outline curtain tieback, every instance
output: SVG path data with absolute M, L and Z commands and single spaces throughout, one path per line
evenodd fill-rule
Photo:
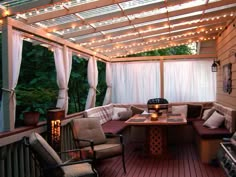
M 6 92 L 10 92 L 10 96 L 13 96 L 15 94 L 15 90 L 13 89 L 2 88 L 2 90 Z
M 100 91 L 98 90 L 94 87 L 90 86 L 91 89 L 95 90 L 96 93 L 97 91 L 100 95 Z

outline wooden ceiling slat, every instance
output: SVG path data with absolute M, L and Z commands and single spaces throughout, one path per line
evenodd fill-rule
M 150 11 L 155 9 L 159 9 L 165 7 L 165 3 L 163 2 L 160 2 L 149 5 L 142 6 L 138 8 L 129 9 L 124 11 L 124 15 L 122 12 L 115 12 L 103 15 L 98 16 L 85 19 L 85 23 L 87 24 L 89 23 L 93 23 L 106 20 L 117 18 L 121 17 L 125 15 L 132 15 L 138 13 L 140 13 L 146 11 Z M 66 28 L 71 27 L 71 26 L 76 24 L 78 22 L 70 22 L 63 24 L 54 26 L 49 28 L 49 30 L 56 29 L 60 30 Z M 179 3 L 182 3 L 192 1 L 190 0 L 176 0 L 173 2 L 172 2 L 167 3 L 171 6 L 175 5 Z M 160 14 L 157 16 L 161 15 L 163 14 Z M 80 23 L 79 21 L 78 24 Z M 163 16 L 162 18 L 164 18 Z
M 163 40 L 153 43 L 153 42 L 148 44 L 142 45 L 135 45 L 135 46 L 132 45 L 134 42 L 129 43 L 124 46 L 132 46 L 132 50 L 133 50 L 133 46 L 136 50 L 137 47 L 137 49 L 142 48 L 142 49 L 149 46 L 154 46 L 158 47 L 164 44 L 172 43 L 175 44 L 173 43 L 177 44 L 182 42 L 179 41 L 184 40 L 190 40 L 192 41 L 197 39 L 198 38 L 200 39 L 202 36 L 202 34 L 194 34 L 196 35 L 191 35 L 190 37 L 188 36 L 174 39 L 170 40 Z M 112 51 L 112 52 L 120 50 L 120 48 L 116 49 L 115 46 L 112 46 L 105 48 Z M 217 32 L 215 31 L 211 31 L 206 35 L 212 36 L 210 37 L 217 36 Z M 169 36 L 167 37 L 170 37 L 175 36 L 173 35 Z M 168 36 L 162 36 L 163 38 L 166 37 L 165 38 Z M 137 40 L 136 44 L 139 42 Z M 127 49 L 131 49 L 131 48 L 127 48 Z M 106 55 L 106 52 L 105 53 Z
M 80 6 L 75 6 L 68 9 L 64 9 L 51 12 L 50 12 L 43 14 L 38 15 L 27 19 L 27 24 L 30 24 L 38 22 L 55 18 L 67 15 L 76 13 L 93 9 L 105 6 L 111 5 L 115 3 L 119 3 L 127 1 L 128 0 L 101 0 L 103 1 L 99 0 L 101 1 L 96 1 L 79 5 Z
M 161 15 L 157 15 L 154 17 L 155 19 L 148 17 L 150 18 L 145 18 L 145 22 L 144 20 L 141 22 L 137 23 L 133 20 L 132 22 L 131 20 L 131 24 L 137 24 L 151 21 L 155 20 L 159 20 L 167 17 L 167 15 L 165 14 L 159 14 Z M 123 23 L 125 22 L 121 23 L 120 22 L 120 26 L 116 24 L 114 24 L 114 27 L 111 25 L 105 27 L 101 27 L 96 29 L 96 32 L 100 31 L 109 30 L 116 28 L 123 27 L 125 26 L 125 24 L 129 25 L 129 23 Z M 189 12 L 193 12 L 194 10 L 198 9 L 199 11 L 204 9 L 205 7 L 205 5 L 200 6 L 202 7 L 197 8 L 193 7 L 194 8 L 189 8 L 188 10 L 184 9 L 185 10 L 181 10 L 175 11 L 175 14 L 180 15 L 182 15 L 187 14 L 187 10 Z M 67 38 L 76 37 L 81 35 L 81 33 L 79 30 L 78 32 L 70 33 L 63 35 L 63 38 Z M 226 9 L 227 10 L 222 10 L 218 12 L 220 14 L 224 12 L 231 11 L 235 11 L 235 6 L 234 8 Z M 171 20 L 171 22 L 176 21 L 178 21 L 177 23 L 173 23 L 173 24 L 177 24 L 179 21 L 180 20 L 178 19 L 176 20 Z M 176 16 L 170 12 L 171 13 L 169 13 L 171 17 L 172 17 Z M 162 25 L 166 24 L 166 22 L 163 22 L 159 24 Z M 217 15 L 217 12 L 212 12 L 212 14 Z M 197 15 L 197 18 L 199 18 L 203 15 Z M 218 7 L 219 4 L 215 4 L 218 5 L 213 7 Z M 128 30 L 124 33 L 129 33 Z M 181 18 L 184 19 L 188 19 L 186 18 Z M 151 25 L 146 25 L 149 26 L 153 26 Z M 89 32 L 85 33 L 88 34 L 89 34 Z M 110 36 L 112 36 L 111 34 Z M 77 42 L 79 42 L 78 40 Z
M 150 45 L 143 47 L 145 46 L 141 46 L 135 47 L 130 50 L 127 51 L 131 51 L 132 49 L 132 53 L 139 53 L 144 50 L 145 50 L 145 49 L 149 51 L 154 50 L 156 50 L 156 48 L 166 48 L 168 44 L 168 47 L 176 46 L 174 44 L 172 45 L 169 44 L 169 42 L 165 42 L 160 45 L 158 43 L 157 45 L 155 44 Z M 105 55 L 112 56 L 116 56 L 117 54 L 121 55 L 124 54 L 122 55 L 127 55 L 127 52 L 122 52 L 122 50 L 118 50 L 120 51 L 108 52 L 110 53 L 104 53 Z M 179 39 L 178 43 L 176 44 L 180 44 L 184 43 L 182 44 L 188 43 L 189 39 Z M 211 35 L 206 35 L 206 38 L 211 38 L 215 36 L 214 34 L 209 34 Z M 192 39 L 195 41 L 199 40 L 199 37 L 196 37 Z
M 21 4 L 23 5 L 12 6 L 14 7 L 9 7 L 8 9 L 10 13 L 10 15 L 14 15 L 18 13 L 22 13 L 26 11 L 28 11 L 32 9 L 41 8 L 48 6 L 52 4 L 55 4 L 60 2 L 61 3 L 66 1 L 68 0 L 52 0 L 54 1 L 50 0 L 37 0 L 39 1 L 34 1 Z M 3 10 L 1 10 L 0 13 L 0 18 L 3 18 Z
M 206 21 L 196 23 L 188 24 L 180 26 L 177 26 L 171 30 L 179 30 L 187 28 L 196 27 L 196 26 L 209 25 L 211 24 L 224 22 L 228 20 L 229 19 L 218 19 L 210 23 L 209 21 L 205 22 Z M 78 43 L 91 42 L 91 38 L 92 39 L 95 41 L 102 40 L 100 39 L 105 39 L 105 37 L 101 36 L 97 37 L 89 38 L 78 40 L 75 42 Z M 169 29 L 165 28 L 167 29 L 163 29 L 152 32 L 154 31 L 143 33 L 143 37 L 148 36 L 146 35 L 158 34 L 165 33 L 169 31 Z M 132 32 L 132 30 L 122 30 L 124 31 L 115 32 L 110 35 L 110 37 L 116 37 L 118 36 L 127 34 Z M 124 41 L 127 38 L 120 38 L 119 41 L 120 42 Z M 157 23 L 156 25 L 152 25 L 153 28 L 159 26 Z M 143 27 L 141 27 L 137 29 L 140 30 L 144 30 Z M 111 43 L 111 41 L 108 41 L 108 43 Z M 119 42 L 115 40 L 114 42 Z M 229 18 L 232 19 L 233 17 Z

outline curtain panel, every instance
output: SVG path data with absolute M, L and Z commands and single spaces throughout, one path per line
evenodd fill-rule
M 86 102 L 85 110 L 90 108 L 95 107 L 96 99 L 96 89 L 98 82 L 98 75 L 97 62 L 95 58 L 91 57 L 88 62 L 87 74 L 89 86 L 90 86 L 89 91 Z
M 197 61 L 192 60 L 188 61 L 164 61 L 164 96 L 167 100 L 171 102 L 192 101 L 215 101 L 216 89 L 216 73 L 212 72 L 211 71 L 212 60 Z
M 135 103 L 146 104 L 148 100 L 148 99 L 153 98 L 159 97 L 160 95 L 160 66 L 159 62 L 155 61 L 156 62 L 140 62 L 118 63 L 112 63 L 112 98 L 112 102 L 115 103 Z
M 15 88 L 18 82 L 22 58 L 23 39 L 23 38 L 20 32 L 13 30 L 12 37 L 12 62 L 9 64 L 11 64 L 12 74 L 8 74 L 12 77 L 10 81 L 9 82 L 9 87 L 7 88 L 2 88 L 2 92 L 4 92 L 8 93 L 9 97 L 9 105 L 13 105 L 13 106 L 10 111 L 14 114 L 14 122 L 12 122 L 10 123 L 15 124 L 15 119 L 16 103 Z M 1 102 L 0 121 L 0 130 L 3 131 L 5 130 L 4 123 L 3 114 L 3 108 L 4 106 Z
M 65 110 L 65 113 L 67 113 L 68 109 L 68 83 L 69 81 L 72 64 L 72 51 L 67 48 L 67 47 L 63 49 L 64 48 L 59 47 L 55 47 L 57 48 L 54 48 L 54 58 L 57 74 L 57 82 L 59 89 L 57 103 L 56 107 L 61 108 Z M 64 56 L 63 54 L 64 51 Z
M 103 103 L 103 105 L 106 105 L 111 103 L 112 86 L 112 73 L 111 64 L 112 63 L 108 62 L 106 64 L 106 80 L 107 88 Z

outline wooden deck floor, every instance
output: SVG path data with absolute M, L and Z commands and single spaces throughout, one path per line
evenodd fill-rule
M 126 146 L 126 164 L 127 172 L 128 173 L 124 174 L 120 157 L 116 157 L 109 159 L 104 160 L 97 165 L 97 167 L 100 177 L 226 177 L 222 169 L 219 167 L 203 164 L 200 161 L 197 155 L 196 150 L 193 144 L 186 144 L 184 145 L 176 145 L 169 147 L 168 152 L 158 157 L 153 157 L 145 155 L 140 151 L 135 151 L 135 148 L 130 145 Z

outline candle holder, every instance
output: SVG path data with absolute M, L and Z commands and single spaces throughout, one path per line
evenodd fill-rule
M 158 119 L 158 114 L 156 113 L 152 113 L 151 116 L 151 121 L 157 121 Z
M 60 150 L 61 136 L 61 120 L 64 119 L 65 115 L 65 111 L 61 109 L 50 109 L 52 110 L 48 110 L 47 115 L 47 125 L 48 141 L 49 143 L 55 151 L 59 152 Z

